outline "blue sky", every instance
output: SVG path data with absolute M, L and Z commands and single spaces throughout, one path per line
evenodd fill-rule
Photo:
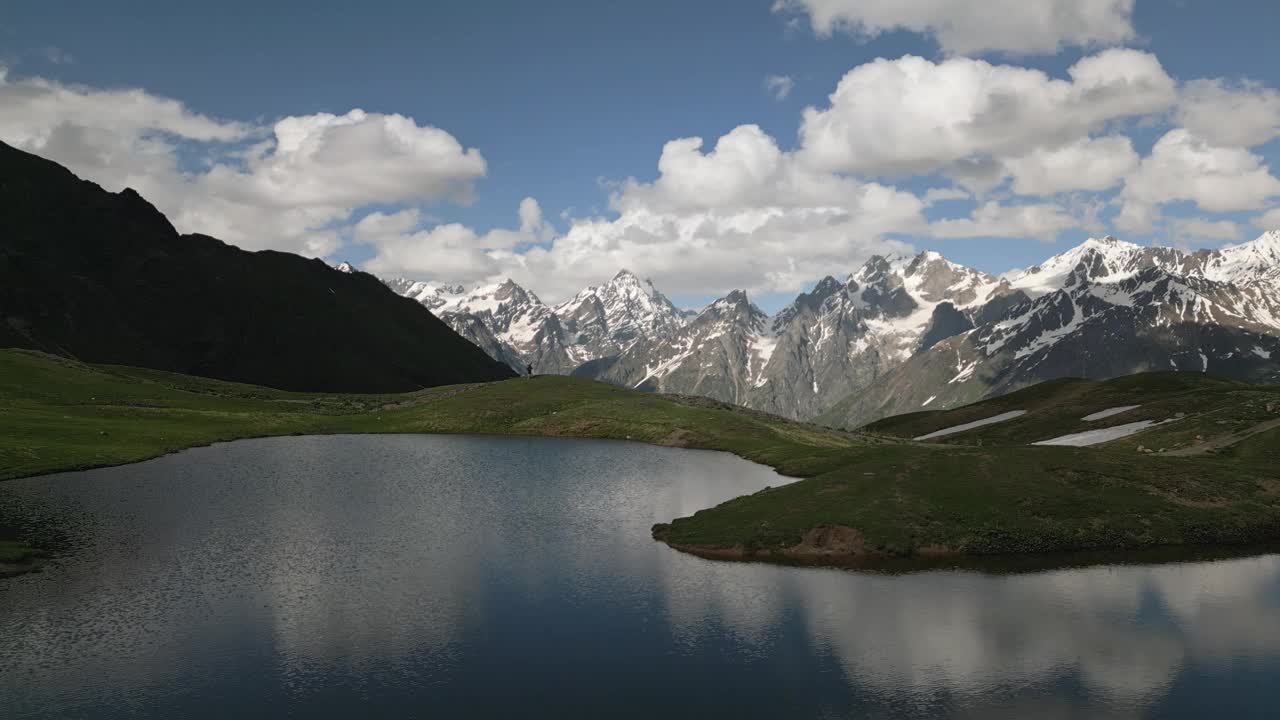
M 537 198 L 542 223 L 496 252 L 500 255 L 552 244 L 578 219 L 617 217 L 609 197 L 627 177 L 653 184 L 665 143 L 678 138 L 703 137 L 702 153 L 738 125 L 756 124 L 784 153 L 799 150 L 803 109 L 830 107 L 829 97 L 846 73 L 875 59 L 917 55 L 939 64 L 962 56 L 1044 72 L 1061 80 L 1074 63 L 1111 45 L 1149 52 L 1179 85 L 1197 79 L 1251 79 L 1264 89 L 1280 87 L 1280 53 L 1273 35 L 1280 22 L 1280 3 L 1264 1 L 1140 0 L 1126 16 L 1134 32 L 1121 42 L 1093 42 L 1044 52 L 946 51 L 936 33 L 901 30 L 821 33 L 804 5 L 774 12 L 772 0 L 651 1 L 644 3 L 494 1 L 370 3 L 355 13 L 347 3 L 73 3 L 48 0 L 0 9 L 0 60 L 11 84 L 38 79 L 77 91 L 139 89 L 149 96 L 177 100 L 186 112 L 219 122 L 266 128 L 282 118 L 352 110 L 409 116 L 420 126 L 437 127 L 484 156 L 484 172 L 452 178 L 471 189 L 460 194 L 426 193 L 379 202 L 376 195 L 363 195 L 308 229 L 332 232 L 326 255 L 366 263 L 379 254 L 379 241 L 353 241 L 352 225 L 373 211 L 388 217 L 409 207 L 417 215 L 396 226 L 408 234 L 455 222 L 477 234 L 521 225 L 516 210 L 525 197 Z M 1162 220 L 1145 232 L 1120 232 L 1109 220 L 1119 209 L 1107 206 L 1093 227 L 1067 227 L 1045 237 L 939 237 L 927 232 L 888 231 L 885 248 L 936 249 L 954 260 L 994 272 L 1034 263 L 1101 230 L 1143 242 L 1206 246 L 1257 236 L 1257 219 L 1278 204 L 1268 195 L 1268 206 L 1211 211 L 1186 198 L 1160 202 Z M 728 284 L 750 285 L 765 306 L 793 294 L 798 279 L 757 280 L 757 269 L 709 274 L 703 283 L 695 270 L 640 267 L 662 287 L 668 275 L 676 298 L 691 305 L 729 290 Z M 169 144 L 182 172 L 196 172 L 271 134 L 253 133 L 223 143 L 185 137 L 183 129 Z M 1121 132 L 1143 158 L 1172 127 L 1167 111 L 1118 118 L 1088 131 L 1093 138 Z M 1030 196 L 1012 197 L 997 188 L 923 209 L 927 221 L 964 216 L 992 198 L 1012 206 L 1033 202 Z M 878 176 L 838 171 L 916 195 L 954 183 L 946 170 Z M 564 285 L 549 279 L 561 266 L 543 265 L 518 278 L 555 299 L 583 277 L 603 280 L 604 264 L 564 273 Z M 1055 194 L 1058 204 L 1110 203 L 1124 186 L 1120 183 L 1101 192 Z M 1206 236 L 1170 231 L 1179 217 L 1231 223 Z M 1280 162 L 1280 142 L 1273 138 L 1246 148 L 1270 170 Z M 876 245 L 867 238 L 848 248 L 849 259 L 827 272 L 844 275 Z M 486 261 L 473 273 L 463 260 L 447 263 L 470 282 L 515 260 Z M 46 152 L 113 190 L 118 177 Z M 381 267 L 430 276 L 431 263 L 384 260 Z M 791 91 L 780 100 L 764 86 L 769 75 L 789 77 Z M 756 246 L 743 237 L 740 252 L 778 254 L 776 241 Z M 689 263 L 725 264 L 727 255 L 694 255 Z M 269 236 L 240 244 L 272 247 Z M 307 250 L 281 239 L 282 249 Z

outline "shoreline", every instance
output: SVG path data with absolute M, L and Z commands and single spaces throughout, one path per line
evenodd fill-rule
M 904 557 L 947 563 L 959 557 L 1044 554 L 1098 548 L 1121 551 L 1165 545 L 1239 545 L 1280 540 L 1280 479 L 1275 474 L 1277 430 L 1251 437 L 1225 451 L 1184 458 L 1162 458 L 1119 446 L 1113 449 L 1030 447 L 1008 438 L 1006 444 L 932 444 L 820 427 L 701 399 L 636 392 L 596 382 L 558 376 L 428 389 L 404 395 L 362 396 L 291 393 L 134 368 L 73 364 L 35 352 L 0 351 L 0 376 L 6 377 L 0 425 L 0 478 L 19 479 L 125 465 L 224 442 L 282 437 L 350 435 L 444 435 L 628 441 L 663 447 L 724 452 L 773 469 L 786 484 L 745 495 L 659 526 L 655 536 L 674 548 L 723 560 L 875 566 Z M 1217 409 L 1179 432 L 1225 434 L 1234 427 L 1215 421 L 1225 417 L 1251 421 L 1280 398 L 1280 390 L 1247 387 L 1226 392 L 1213 383 L 1196 391 L 1195 403 Z M 1165 378 L 1136 376 L 1120 384 L 1161 387 Z M 1185 381 L 1171 398 L 1186 405 Z M 1040 424 L 1070 424 L 1050 414 Z M 1097 402 L 1114 405 L 1111 395 Z
M 627 437 L 549 434 L 482 432 L 478 431 L 438 432 L 375 430 L 364 432 L 343 429 L 330 432 L 316 431 L 258 434 L 216 440 L 167 449 L 144 457 L 117 462 L 71 465 L 62 468 L 10 475 L 0 474 L 0 485 L 7 482 L 54 476 L 63 474 L 129 466 L 179 454 L 192 450 L 245 441 L 289 438 L 359 436 L 383 435 L 390 436 L 425 436 L 538 439 L 573 441 L 577 440 L 628 443 L 632 443 L 663 448 L 728 454 L 743 460 L 772 469 L 783 479 L 795 482 L 810 478 L 783 474 L 777 467 L 730 450 L 700 445 L 689 445 L 678 440 L 671 442 L 646 440 Z
M 908 547 L 905 552 L 887 552 L 869 547 L 860 532 L 847 526 L 823 526 L 810 529 L 797 544 L 785 547 L 748 549 L 741 545 L 722 546 L 674 542 L 667 539 L 671 522 L 655 524 L 650 531 L 653 539 L 676 551 L 711 561 L 757 563 L 791 567 L 828 568 L 890 574 L 950 570 L 1009 573 L 1116 564 L 1175 563 L 1257 556 L 1280 552 L 1280 535 L 1276 539 L 1190 543 L 1132 544 L 1088 548 L 1066 547 L 1023 552 L 973 552 L 938 546 Z M 337 430 L 248 435 L 168 449 L 136 460 L 81 466 L 3 478 L 0 483 L 139 464 L 192 450 L 245 441 L 312 437 L 316 438 L 371 435 L 404 436 L 415 435 L 636 443 L 672 449 L 727 453 L 748 462 L 763 465 L 778 472 L 777 468 L 729 450 L 629 438 L 552 434 L 480 432 L 414 432 Z M 46 551 L 19 539 L 7 539 L 0 534 L 0 580 L 40 571 L 50 558 Z M 795 483 L 812 478 L 779 475 Z
M 946 549 L 928 548 L 907 554 L 814 548 L 802 545 L 776 549 L 764 548 L 749 550 L 741 546 L 723 547 L 673 543 L 660 538 L 660 529 L 666 524 L 656 524 L 652 538 L 678 552 L 714 562 L 749 563 L 788 567 L 841 570 L 890 575 L 924 572 L 953 571 L 1003 575 L 1114 565 L 1157 565 L 1215 561 L 1280 555 L 1280 539 L 1262 542 L 1170 544 L 1083 549 L 1065 549 L 1018 553 L 968 553 Z
M 1170 564 L 1231 559 L 1280 554 L 1280 536 L 1273 540 L 1148 544 L 1122 544 L 1111 547 L 1076 548 L 1066 547 L 1024 552 L 970 552 L 937 546 L 909 548 L 904 552 L 887 552 L 869 547 L 860 532 L 847 526 L 826 526 L 811 528 L 795 546 L 748 549 L 741 545 L 721 546 L 674 542 L 667 538 L 672 523 L 657 523 L 651 529 L 652 539 L 678 552 L 717 562 L 756 563 L 787 567 L 836 569 L 871 573 L 900 574 L 948 570 L 1005 574 L 1112 565 Z M 251 435 L 169 449 L 144 458 L 5 478 L 2 482 L 133 465 L 194 450 L 245 441 L 291 438 L 379 435 L 395 436 L 402 435 L 442 436 L 635 443 L 680 450 L 727 453 L 746 461 L 777 469 L 732 451 L 670 443 L 623 438 L 538 434 L 469 432 L 401 432 L 389 431 L 347 432 L 303 432 Z M 40 571 L 52 557 L 44 549 L 0 533 L 0 581 Z M 795 483 L 810 478 L 782 476 Z

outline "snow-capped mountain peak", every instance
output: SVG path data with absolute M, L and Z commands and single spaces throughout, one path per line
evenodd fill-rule
M 646 307 L 671 304 L 656 288 L 650 280 L 643 280 L 630 271 L 623 268 L 615 274 L 612 279 L 602 285 L 589 287 L 576 296 L 575 300 L 591 294 L 606 302 L 610 301 L 627 300 L 637 302 Z
M 761 376 L 778 341 L 767 330 L 768 316 L 752 303 L 744 291 L 735 290 L 708 305 L 695 317 L 668 337 L 645 339 L 628 348 L 609 369 L 611 379 L 631 386 L 662 390 L 685 391 L 725 398 L 733 402 L 745 402 Z
M 463 286 L 432 283 L 420 283 L 414 288 L 420 291 L 411 296 L 441 315 L 454 314 L 485 315 L 493 318 L 501 324 L 509 324 L 512 319 L 533 314 L 545 314 L 549 310 L 535 295 L 510 279 L 481 286 L 467 291 Z
M 874 288 L 882 295 L 902 287 L 913 298 L 921 298 L 928 302 L 951 301 L 957 305 L 968 305 L 980 300 L 985 300 L 989 290 L 999 284 L 998 279 L 985 273 L 953 262 L 935 251 L 926 251 L 913 256 L 890 255 L 886 256 L 871 256 L 857 272 L 850 275 L 851 290 Z
M 829 275 L 818 282 L 810 292 L 801 294 L 794 300 L 775 315 L 772 320 L 772 326 L 775 333 L 780 332 L 800 314 L 805 311 L 816 313 L 832 297 L 844 292 L 847 286 Z
M 1280 286 L 1280 230 L 1272 230 L 1247 243 L 1226 246 L 1212 254 L 1207 262 L 1204 273 L 1207 278 L 1221 282 L 1232 282 L 1238 285 L 1246 285 L 1256 281 L 1268 282 Z
M 733 290 L 723 297 L 713 302 L 710 307 L 723 311 L 732 310 L 745 307 L 754 307 L 750 302 L 747 293 L 743 290 Z
M 958 307 L 966 307 L 986 301 L 999 283 L 998 279 L 986 273 L 952 262 L 938 253 L 929 251 L 918 255 L 909 262 L 903 271 L 905 286 L 910 293 L 917 295 L 927 303 L 949 302 Z
M 628 270 L 622 269 L 604 285 L 588 287 L 570 300 L 555 307 L 554 311 L 563 321 L 575 344 L 596 357 L 616 354 L 643 337 L 671 332 L 684 324 L 685 316 L 648 280 L 643 280 Z
M 726 328 L 731 325 L 742 331 L 752 334 L 765 333 L 769 316 L 751 301 L 744 290 L 734 290 L 705 307 L 700 314 L 691 321 L 690 325 L 712 326 L 717 325 Z
M 1280 255 L 1280 229 L 1275 229 L 1266 232 L 1258 238 L 1250 243 L 1259 247 L 1265 248 L 1274 255 Z
M 903 361 L 916 351 L 920 341 L 932 323 L 940 305 L 947 304 L 954 310 L 967 310 L 985 304 L 998 294 L 1009 290 L 1007 284 L 990 275 L 953 262 L 936 252 L 926 251 L 914 256 L 874 256 L 849 278 L 845 293 L 865 332 L 855 343 L 862 353 L 874 347 L 877 354 Z M 848 314 L 849 310 L 836 310 L 840 315 Z
M 1271 231 L 1250 242 L 1191 253 L 1167 247 L 1147 247 L 1109 237 L 1092 238 L 1031 268 L 1006 274 L 1011 287 L 1036 297 L 1085 284 L 1114 284 L 1135 276 L 1144 270 L 1154 267 L 1178 276 L 1193 277 L 1245 286 L 1257 282 L 1280 284 L 1280 232 Z
M 460 285 L 449 285 L 440 283 L 415 281 L 402 278 L 398 278 L 384 282 L 398 294 L 415 300 L 434 312 L 438 311 L 444 305 L 456 302 L 458 297 L 466 295 L 466 289 Z
M 841 286 L 840 282 L 833 277 L 829 275 L 826 276 L 816 284 L 811 294 L 825 297 L 837 292 Z
M 1110 237 L 1091 238 L 1032 267 L 996 277 L 949 260 L 937 252 L 872 257 L 844 278 L 825 277 L 770 319 L 743 291 L 732 291 L 693 314 L 680 311 L 648 281 L 624 269 L 551 309 L 511 280 L 470 290 L 436 283 L 387 282 L 395 291 L 417 298 L 463 334 L 515 367 L 532 361 L 539 372 L 571 372 L 631 387 L 707 396 L 797 418 L 838 411 L 854 425 L 891 411 L 946 407 L 1064 374 L 1103 377 L 1146 369 L 1187 369 L 1249 379 L 1280 378 L 1271 359 L 1280 353 L 1280 233 L 1272 231 L 1248 243 L 1192 253 L 1166 247 L 1148 247 Z
M 640 278 L 626 268 L 619 269 L 607 284 L 630 284 L 639 285 L 641 282 Z
M 872 255 L 856 272 L 849 275 L 849 281 L 864 286 L 868 284 L 880 284 L 886 282 L 892 282 L 892 278 L 901 278 L 901 273 L 892 272 L 906 263 L 899 255 Z
M 1050 293 L 1083 280 L 1098 282 L 1112 282 L 1130 276 L 1140 268 L 1140 259 L 1145 248 L 1136 244 L 1119 240 L 1112 236 L 1101 238 L 1089 238 L 1079 245 L 1023 271 L 1011 273 L 1008 279 L 1011 286 L 1034 297 Z

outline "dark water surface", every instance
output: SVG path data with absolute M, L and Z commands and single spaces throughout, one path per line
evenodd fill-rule
M 137 465 L 0 483 L 0 521 L 63 529 L 64 556 L 41 573 L 0 582 L 0 718 L 55 717 L 773 717 L 1280 717 L 1280 555 L 1184 564 L 1111 566 L 1010 575 L 949 571 L 896 575 L 711 562 L 677 553 L 649 539 L 649 526 L 785 480 L 730 455 L 610 442 L 425 436 L 366 436 L 254 440 L 198 449 Z

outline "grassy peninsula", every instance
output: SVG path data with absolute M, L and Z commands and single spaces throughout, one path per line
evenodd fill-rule
M 654 528 L 654 536 L 680 549 L 714 557 L 843 562 L 902 555 L 985 554 L 1134 548 L 1192 544 L 1243 544 L 1280 539 L 1280 388 L 1258 388 L 1187 374 L 1142 375 L 1101 383 L 1059 380 L 961 409 L 891 418 L 857 434 L 795 422 L 702 399 L 645 394 L 585 380 L 554 376 L 435 388 L 395 396 L 293 393 L 143 369 L 85 364 L 33 352 L 0 350 L 0 479 L 132 462 L 197 445 L 257 436 L 340 433 L 472 433 L 626 439 L 654 444 L 728 451 L 804 480 L 737 499 Z M 1096 447 L 1033 447 L 1028 443 L 1092 427 L 1134 422 L 1135 418 L 1169 421 L 1144 433 Z M 925 443 L 909 438 L 1014 409 L 1027 411 L 1017 419 Z M 1141 406 L 1094 423 L 1081 420 L 1087 414 L 1125 405 Z M 28 550 L 10 542 L 13 556 L 31 557 Z

